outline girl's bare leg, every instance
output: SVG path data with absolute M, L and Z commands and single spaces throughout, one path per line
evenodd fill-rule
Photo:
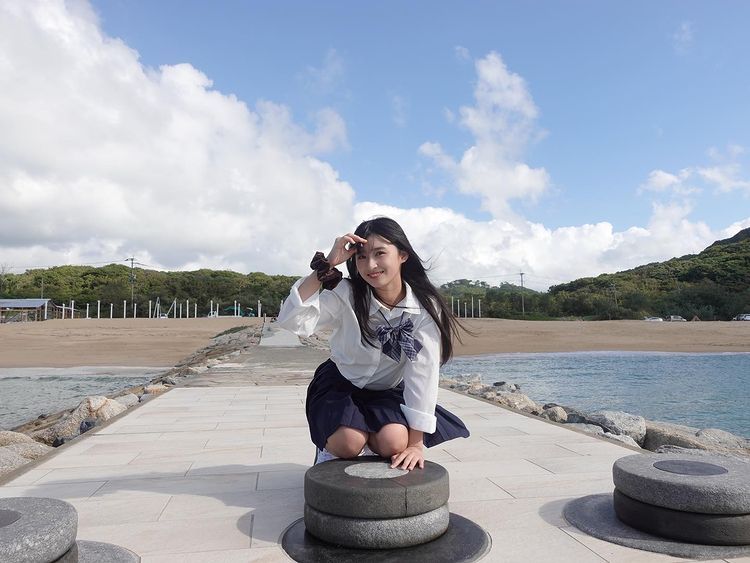
M 357 429 L 345 426 L 340 426 L 328 439 L 325 447 L 327 451 L 340 458 L 349 458 L 356 457 L 360 452 L 366 443 L 368 438 L 368 433 L 362 431 Z
M 408 445 L 408 430 L 406 426 L 398 423 L 391 423 L 383 426 L 379 432 L 370 434 L 369 445 L 374 452 L 385 458 L 390 458 L 392 455 L 400 453 L 406 449 Z

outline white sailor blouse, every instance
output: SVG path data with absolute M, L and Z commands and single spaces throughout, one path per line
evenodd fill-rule
M 437 400 L 441 349 L 439 329 L 430 315 L 421 305 L 405 281 L 406 296 L 391 311 L 370 293 L 370 322 L 378 337 L 374 347 L 362 341 L 359 326 L 354 312 L 351 285 L 346 278 L 332 290 L 321 290 L 303 302 L 298 289 L 304 278 L 295 283 L 277 318 L 278 325 L 298 335 L 308 336 L 317 330 L 333 330 L 329 340 L 331 358 L 343 376 L 357 387 L 375 390 L 390 389 L 404 381 L 404 404 L 400 407 L 411 428 L 430 434 L 436 430 L 435 408 Z

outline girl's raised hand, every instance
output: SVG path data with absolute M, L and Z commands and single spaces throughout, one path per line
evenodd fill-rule
M 327 259 L 331 266 L 336 266 L 343 263 L 356 253 L 356 244 L 360 243 L 363 244 L 367 242 L 366 239 L 351 233 L 349 233 L 337 238 L 336 238 L 332 248 L 327 257 Z

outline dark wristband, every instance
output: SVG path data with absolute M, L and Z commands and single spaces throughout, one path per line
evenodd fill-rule
M 329 290 L 334 289 L 342 279 L 342 273 L 331 265 L 325 257 L 323 253 L 318 251 L 315 254 L 310 264 L 311 268 L 317 272 L 317 278 L 321 283 L 323 288 Z

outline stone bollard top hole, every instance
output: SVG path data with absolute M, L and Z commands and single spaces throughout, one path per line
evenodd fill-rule
M 719 475 L 728 473 L 727 469 L 718 465 L 699 461 L 677 460 L 666 460 L 655 462 L 653 465 L 656 469 L 676 474 L 695 476 L 704 476 Z
M 379 479 L 399 477 L 409 473 L 407 470 L 391 468 L 389 462 L 365 462 L 347 466 L 344 470 L 346 474 L 356 477 L 371 479 Z
M 0 509 L 0 528 L 8 526 L 14 523 L 19 520 L 22 516 L 22 514 L 16 511 Z

